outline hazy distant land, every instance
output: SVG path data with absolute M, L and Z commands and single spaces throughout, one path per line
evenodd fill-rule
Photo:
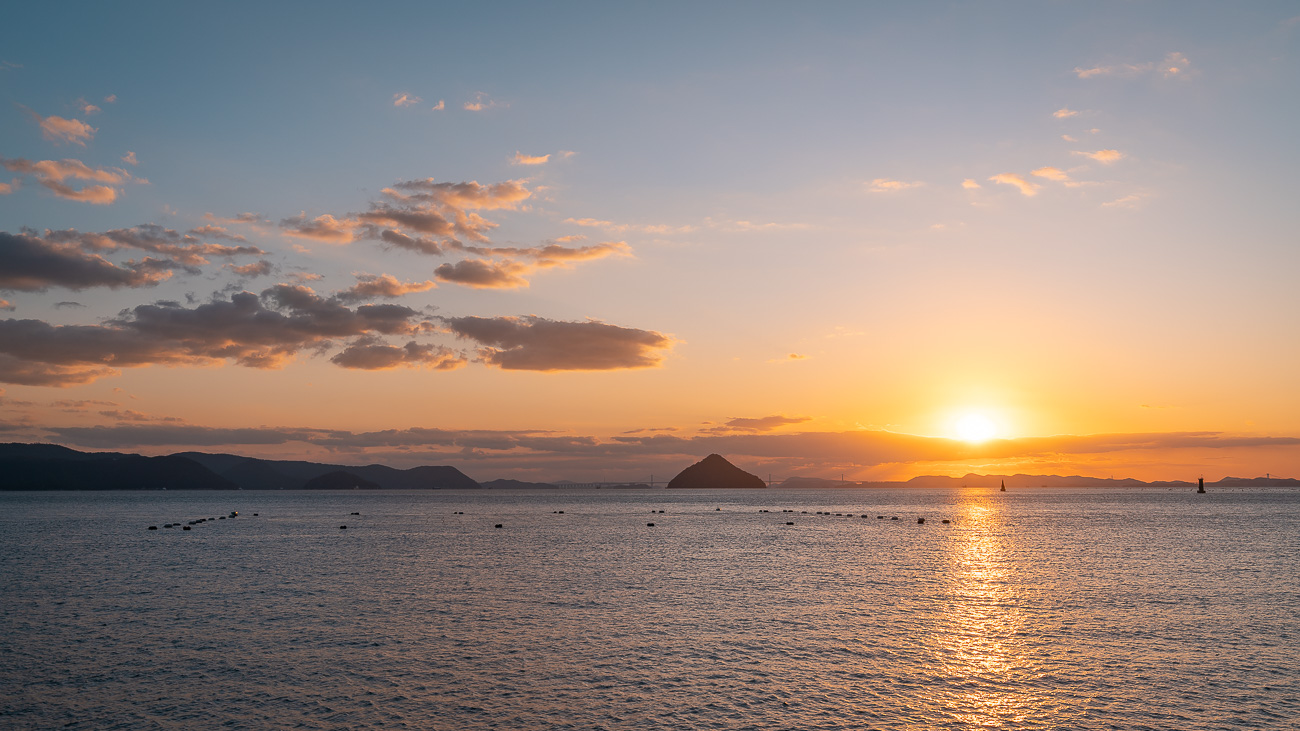
M 0 445 L 0 490 L 133 490 L 146 489 L 202 490 L 461 489 L 552 489 L 589 487 L 647 489 L 653 486 L 632 480 L 626 483 L 561 481 L 544 483 L 504 479 L 477 482 L 454 467 L 428 465 L 403 470 L 377 464 L 358 466 L 286 460 L 270 460 L 236 455 L 189 452 L 154 457 L 112 452 L 82 452 L 58 445 L 9 443 Z M 918 488 L 997 487 L 1004 483 L 1009 490 L 1030 487 L 1195 487 L 1195 481 L 1181 480 L 1144 482 L 1138 479 L 1043 475 L 980 475 L 971 473 L 961 477 L 921 476 L 905 481 L 850 481 L 794 476 L 769 486 L 780 488 Z M 737 468 L 718 455 L 712 455 L 682 471 L 669 486 L 767 488 L 762 480 Z M 1206 484 L 1208 489 L 1228 487 L 1300 487 L 1299 479 L 1271 477 L 1246 478 L 1228 477 Z

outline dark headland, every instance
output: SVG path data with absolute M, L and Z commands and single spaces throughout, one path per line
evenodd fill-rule
M 668 483 L 667 488 L 766 488 L 767 486 L 761 478 L 740 469 L 718 454 L 710 454 L 709 456 L 683 470 Z

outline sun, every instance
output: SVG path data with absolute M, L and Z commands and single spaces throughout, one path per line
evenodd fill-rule
M 990 419 L 982 414 L 970 413 L 959 418 L 955 423 L 955 431 L 958 439 L 971 443 L 979 443 L 987 441 L 995 437 L 998 431 L 997 425 Z

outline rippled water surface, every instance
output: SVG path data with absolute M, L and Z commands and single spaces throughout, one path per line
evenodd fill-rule
M 0 728 L 691 728 L 890 729 L 961 728 L 1143 729 L 1297 728 L 1300 710 L 1300 495 L 1293 491 L 1188 492 L 1095 490 L 770 490 L 745 491 L 42 493 L 0 493 Z M 226 515 L 236 509 L 241 517 L 170 530 L 162 524 Z

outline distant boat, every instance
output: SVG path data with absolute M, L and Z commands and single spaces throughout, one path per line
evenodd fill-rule
M 1006 490 L 1005 483 L 1004 479 L 1001 483 L 1000 491 L 1005 492 Z

